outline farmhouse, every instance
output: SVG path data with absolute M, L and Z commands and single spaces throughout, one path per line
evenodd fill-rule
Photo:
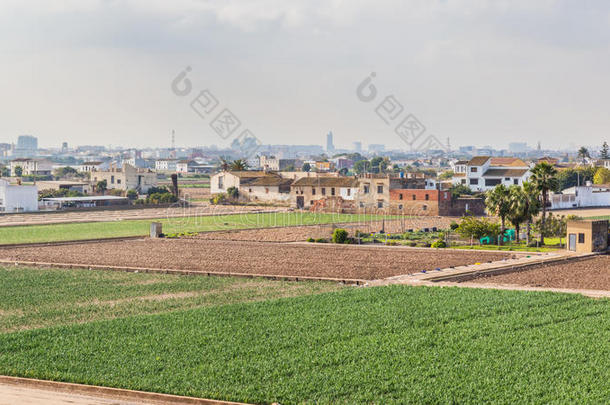
M 21 167 L 22 175 L 26 176 L 33 175 L 50 175 L 52 170 L 52 162 L 45 159 L 34 159 L 21 158 L 13 160 L 10 163 L 11 176 L 16 176 L 16 169 Z
M 348 205 L 355 209 L 354 202 L 359 191 L 359 183 L 357 179 L 350 177 L 314 176 L 316 177 L 303 177 L 293 182 L 291 186 L 292 206 L 298 208 L 310 208 L 316 204 L 316 201 L 331 199 L 350 202 Z
M 473 191 L 486 191 L 491 189 L 500 184 L 507 186 L 513 185 L 522 185 L 530 176 L 529 166 L 519 158 L 506 157 L 474 156 L 467 164 L 466 177 L 455 177 L 454 181 L 455 183 L 467 185 Z
M 135 190 L 142 193 L 146 193 L 151 187 L 155 187 L 157 184 L 157 174 L 148 169 L 137 169 L 129 164 L 125 164 L 120 168 L 112 166 L 106 171 L 94 171 L 91 175 L 91 180 L 96 184 L 100 181 L 106 180 L 107 187 L 108 189 L 131 190 Z
M 60 190 L 65 189 L 67 190 L 80 192 L 86 194 L 90 193 L 91 189 L 91 186 L 89 182 L 81 181 L 69 181 L 66 180 L 62 181 L 39 181 L 35 183 L 39 191 L 46 190 Z
M 589 183 L 584 186 L 578 186 L 565 189 L 560 193 L 552 193 L 549 199 L 551 205 L 551 209 L 561 209 L 593 207 L 605 207 L 610 206 L 610 186 L 606 185 L 593 185 Z
M 6 180 L 0 178 L 0 212 L 19 212 L 38 211 L 38 191 L 36 186 L 30 185 L 12 185 Z

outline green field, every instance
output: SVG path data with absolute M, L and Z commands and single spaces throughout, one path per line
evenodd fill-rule
M 344 288 L 335 292 L 251 302 L 226 298 L 202 307 L 151 315 L 138 315 L 67 325 L 70 321 L 82 322 L 79 316 L 58 326 L 0 334 L 0 374 L 48 379 L 256 403 L 504 403 L 606 403 L 610 395 L 610 300 L 592 300 L 578 295 L 455 288 L 393 286 L 370 288 Z M 63 283 L 61 279 L 28 287 L 32 281 L 23 274 L 6 272 L 2 283 L 12 283 L 0 296 L 1 313 L 39 307 L 44 312 L 48 302 L 57 304 L 65 300 L 73 303 L 96 299 L 98 288 L 77 287 L 58 295 L 53 291 Z M 110 288 L 100 288 L 101 301 L 109 300 Z M 29 318 L 36 328 L 41 320 L 34 315 Z M 20 285 L 28 289 L 23 292 L 11 292 Z M 65 284 L 79 284 L 76 272 L 75 279 Z M 218 284 L 227 280 L 205 279 Z M 127 278 L 139 275 L 123 274 Z
M 299 212 L 281 213 L 253 213 L 222 215 L 198 215 L 194 212 L 192 216 L 180 218 L 163 218 L 157 219 L 59 224 L 0 227 L 0 244 L 28 243 L 62 241 L 102 238 L 138 236 L 149 235 L 150 222 L 162 222 L 164 233 L 192 232 L 282 226 L 311 225 L 361 221 L 381 220 L 384 216 L 376 215 L 341 214 Z
M 193 277 L 157 274 L 116 272 L 106 271 L 46 269 L 42 270 L 17 267 L 0 267 L 0 284 L 2 288 L 0 295 L 0 333 L 51 326 L 64 325 L 136 315 L 159 313 L 185 309 L 220 305 L 337 290 L 340 286 L 329 283 L 302 283 L 227 277 Z

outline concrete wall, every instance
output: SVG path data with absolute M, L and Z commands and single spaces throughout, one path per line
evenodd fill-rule
M 0 183 L 0 209 L 4 212 L 19 212 L 38 211 L 38 191 L 36 186 L 10 185 L 5 181 L 1 180 Z

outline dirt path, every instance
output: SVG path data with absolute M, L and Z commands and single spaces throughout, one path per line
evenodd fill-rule
M 145 402 L 140 402 L 126 401 L 95 396 L 77 394 L 24 387 L 0 384 L 0 405 L 65 405 L 69 404 L 74 405 L 141 405 Z

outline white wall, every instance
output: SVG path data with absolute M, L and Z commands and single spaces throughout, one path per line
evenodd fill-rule
M 28 211 L 38 211 L 38 192 L 36 186 L 10 185 L 6 181 L 2 180 L 0 183 L 0 208 L 5 212 Z

